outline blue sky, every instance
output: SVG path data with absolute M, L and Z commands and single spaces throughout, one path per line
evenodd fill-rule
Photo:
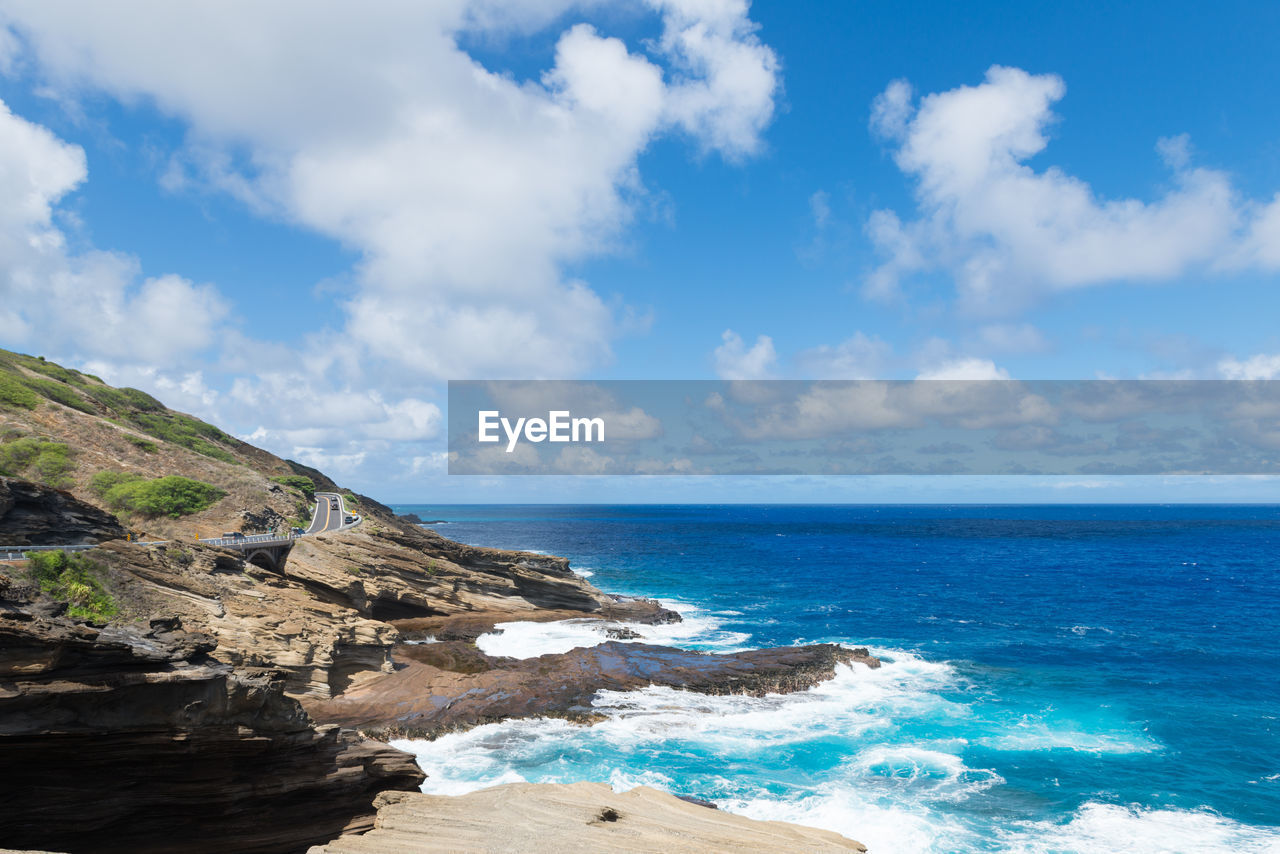
M 0 344 L 91 368 L 115 383 L 137 385 L 277 452 L 321 466 L 345 482 L 391 500 L 910 500 L 1161 498 L 1169 489 L 1134 479 L 1080 489 L 1027 482 L 883 480 L 500 481 L 443 475 L 443 382 L 449 378 L 964 377 L 1273 377 L 1280 373 L 1275 286 L 1280 282 L 1279 6 L 1260 3 L 1129 3 L 1070 8 L 1008 3 L 742 3 L 729 0 L 382 2 L 360 13 L 343 5 L 200 3 L 130 15 L 128 4 L 17 2 L 0 12 L 0 220 L 11 239 L 0 246 Z M 1192 498 L 1272 499 L 1268 481 L 1196 482 L 1174 491 Z

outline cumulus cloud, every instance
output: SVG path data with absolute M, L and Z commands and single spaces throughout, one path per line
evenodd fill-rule
M 74 251 L 56 217 L 58 204 L 85 181 L 88 173 L 83 149 L 65 142 L 45 128 L 16 116 L 0 101 L 0 319 L 9 345 L 53 353 L 78 352 L 140 364 L 173 361 L 211 347 L 228 309 L 212 285 L 198 285 L 176 274 L 143 279 L 136 259 L 118 252 Z
M 419 377 L 563 376 L 583 373 L 608 360 L 617 325 L 612 309 L 585 283 L 564 277 L 565 263 L 613 248 L 643 190 L 636 159 L 656 136 L 675 129 L 690 135 L 701 149 L 737 158 L 757 151 L 779 87 L 777 58 L 757 37 L 743 0 L 650 0 L 644 5 L 661 20 L 662 34 L 643 54 L 581 22 L 560 34 L 552 64 L 538 79 L 523 80 L 487 69 L 458 45 L 460 35 L 479 31 L 532 32 L 593 4 L 562 0 L 532 3 L 391 0 L 364 8 L 296 0 L 265 5 L 245 1 L 160 5 L 134 0 L 112 8 L 91 4 L 69 16 L 43 2 L 16 1 L 0 15 L 25 41 L 55 91 L 103 91 L 125 100 L 144 99 L 187 123 L 190 137 L 169 175 L 224 190 L 260 210 L 326 234 L 361 253 L 356 292 L 346 301 L 347 335 L 377 357 Z
M 1218 372 L 1224 378 L 1230 380 L 1269 380 L 1280 379 L 1280 354 L 1256 354 L 1245 359 L 1225 358 L 1218 363 Z
M 760 146 L 760 134 L 772 118 L 775 98 L 779 85 L 779 64 L 774 52 L 755 36 L 756 25 L 748 18 L 748 0 L 648 0 L 649 5 L 663 11 L 665 27 L 660 42 L 661 50 L 673 60 L 680 74 L 670 90 L 667 113 L 670 119 L 690 133 L 705 149 L 718 151 L 733 159 L 754 153 Z
M 732 330 L 725 330 L 722 334 L 722 342 L 713 353 L 716 373 L 721 379 L 736 380 L 762 379 L 770 376 L 776 367 L 777 356 L 771 337 L 766 335 L 759 335 L 751 346 L 747 347 L 741 336 Z
M 696 152 L 738 160 L 759 151 L 781 85 L 778 58 L 758 37 L 745 0 L 643 0 L 636 7 L 657 26 L 657 38 L 630 45 L 591 24 L 598 3 L 581 0 L 389 0 L 359 8 L 334 2 L 203 0 L 179 5 L 127 0 L 112 7 L 84 3 L 72 16 L 39 0 L 16 0 L 0 9 L 0 71 L 19 69 L 65 103 L 102 95 L 156 110 L 183 125 L 186 136 L 158 176 L 171 191 L 228 193 L 255 213 L 331 237 L 360 258 L 341 299 L 343 326 L 292 348 L 234 337 L 212 365 L 240 379 L 222 392 L 182 394 L 175 399 L 301 459 L 353 467 L 390 456 L 430 459 L 431 448 L 396 448 L 435 432 L 439 413 L 429 391 L 442 378 L 580 376 L 609 361 L 613 339 L 628 330 L 628 309 L 566 273 L 567 264 L 618 248 L 646 190 L 637 166 L 642 153 L 664 133 L 688 138 Z M 0 192 L 26 174 L 36 190 L 13 189 L 0 200 L 0 265 L 14 254 L 60 256 L 53 272 L 6 278 L 0 318 L 11 330 L 34 329 L 51 319 L 35 313 L 37 283 L 68 305 L 57 322 L 76 333 L 76 353 L 152 389 L 182 390 L 183 371 L 145 375 L 130 360 L 158 363 L 217 341 L 229 308 L 213 288 L 170 276 L 142 280 L 136 260 L 109 252 L 70 257 L 50 211 L 85 178 L 84 153 L 36 131 L 14 143 L 39 152 L 33 166 L 0 174 Z M 561 26 L 546 66 L 526 79 L 476 61 L 461 42 L 543 32 Z M 643 418 L 621 413 L 637 433 L 652 429 Z M 4 114 L 0 132 L 23 127 Z
M 915 104 L 908 83 L 895 80 L 872 105 L 872 126 L 892 147 L 896 164 L 916 182 L 916 218 L 904 220 L 890 209 L 873 213 L 866 230 L 884 258 L 864 284 L 869 296 L 884 298 L 896 295 L 904 278 L 940 270 L 953 278 L 962 301 L 972 308 L 1005 311 L 1039 294 L 1111 282 L 1169 280 L 1196 269 L 1280 268 L 1273 232 L 1280 230 L 1280 199 L 1265 206 L 1240 199 L 1226 173 L 1193 165 L 1189 140 L 1183 136 L 1158 141 L 1157 148 L 1170 172 L 1170 188 L 1152 200 L 1100 198 L 1087 182 L 1053 166 L 1038 170 L 1026 162 L 1048 146 L 1047 129 L 1056 119 L 1051 106 L 1067 92 L 1063 79 L 994 65 L 980 84 L 928 95 Z
M 973 357 L 966 357 L 946 361 L 922 371 L 916 377 L 920 380 L 951 380 L 974 381 L 1007 380 L 1011 378 L 1006 370 L 998 367 L 992 360 Z
M 802 351 L 795 358 L 796 368 L 801 376 L 816 379 L 872 379 L 883 375 L 893 351 L 889 344 L 877 336 L 869 336 L 860 331 L 836 345 L 822 345 Z

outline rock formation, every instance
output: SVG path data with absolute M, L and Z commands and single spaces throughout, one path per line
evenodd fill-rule
M 127 531 L 114 516 L 92 505 L 78 500 L 65 491 L 15 478 L 0 477 L 0 545 L 62 545 L 74 543 L 93 543 L 125 537 Z
M 185 631 L 176 620 L 156 621 L 148 628 L 95 628 L 32 614 L 9 603 L 0 612 L 0 803 L 0 839 L 7 845 L 75 852 L 224 851 L 289 851 L 372 825 L 372 797 L 383 789 L 414 789 L 424 778 L 408 755 L 334 727 L 314 727 L 296 701 L 284 695 L 285 675 L 270 668 L 233 668 L 209 658 L 215 642 L 209 636 Z
M 617 794 L 606 784 L 585 782 L 573 784 L 507 784 L 456 797 L 389 792 L 378 797 L 376 829 L 361 836 L 347 836 L 311 850 L 308 854 L 458 854 L 462 852 L 520 852 L 524 854 L 563 854 L 568 851 L 598 854 L 717 854 L 728 851 L 759 854 L 786 852 L 817 854 L 865 852 L 867 847 L 836 833 L 781 822 L 758 821 L 693 804 L 645 785 Z
M 766 649 L 727 654 L 710 654 L 653 645 L 612 641 L 593 647 L 521 660 L 488 656 L 464 640 L 397 647 L 398 666 L 393 672 L 369 679 L 334 699 L 304 698 L 304 705 L 316 720 L 352 727 L 380 736 L 433 737 L 443 732 L 511 718 L 551 715 L 586 721 L 596 719 L 590 702 L 598 690 L 628 690 L 654 685 L 681 688 L 715 695 L 785 693 L 806 689 L 834 676 L 836 665 L 855 663 L 876 669 L 881 663 L 864 649 L 851 650 L 831 644 Z

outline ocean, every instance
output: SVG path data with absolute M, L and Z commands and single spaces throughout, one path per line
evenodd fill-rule
M 662 688 L 598 694 L 594 703 L 607 719 L 592 728 L 549 719 L 506 722 L 426 741 L 401 741 L 429 775 L 423 791 L 455 794 L 502 782 L 606 781 L 619 790 L 643 784 L 714 801 L 722 809 L 756 818 L 787 820 L 841 832 L 881 852 L 1280 852 L 1280 506 L 464 506 L 402 505 L 396 511 L 417 513 L 445 536 L 467 543 L 561 554 L 603 591 L 659 598 L 685 615 L 682 625 L 640 628 L 645 640 L 713 651 L 819 642 L 867 646 L 885 662 L 879 671 L 856 665 L 810 691 L 786 696 L 712 697 Z M 517 624 L 478 641 L 489 653 L 525 657 L 605 641 L 589 623 Z

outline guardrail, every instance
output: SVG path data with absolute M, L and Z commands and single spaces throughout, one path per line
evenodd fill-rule
M 37 551 L 83 551 L 95 548 L 97 544 L 73 544 L 67 545 L 9 546 L 0 545 L 0 560 L 25 560 L 25 553 Z
M 286 535 L 270 534 L 255 534 L 230 537 L 208 538 L 195 540 L 200 544 L 224 547 L 233 547 L 255 545 L 282 545 L 309 535 L 306 531 L 299 534 L 291 533 Z M 37 551 L 83 551 L 95 548 L 97 544 L 82 543 L 66 545 L 0 545 L 0 561 L 25 560 L 25 553 Z M 364 522 L 362 514 L 348 514 L 345 509 L 345 502 L 339 494 L 339 513 L 353 516 L 353 521 L 329 530 L 335 532 L 348 530 Z M 133 544 L 142 546 L 162 545 L 172 542 L 167 540 L 155 541 L 139 541 L 133 541 Z M 323 531 L 315 533 L 327 533 Z

